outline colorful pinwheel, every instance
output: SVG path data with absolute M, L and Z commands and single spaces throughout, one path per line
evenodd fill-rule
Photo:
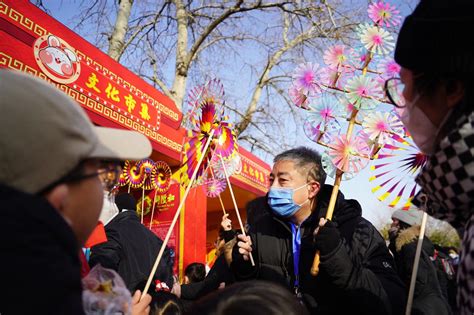
M 344 173 L 343 179 L 349 179 L 356 175 L 356 174 L 368 164 L 369 160 L 370 149 L 364 141 L 357 137 L 351 139 L 347 139 L 345 134 L 334 138 L 331 144 L 331 148 L 326 153 L 327 157 L 324 159 L 323 168 L 329 176 L 333 177 L 335 172 L 335 167 Z
M 319 83 L 318 70 L 319 72 L 319 65 L 311 63 L 305 63 L 299 65 L 296 69 L 293 75 L 293 85 L 303 93 L 307 96 L 317 94 L 321 92 L 321 87 Z
M 125 164 L 123 172 L 124 172 L 126 180 L 132 188 L 138 188 L 142 185 L 145 178 L 143 173 L 140 172 L 142 171 L 136 164 L 132 164 L 132 162 L 126 160 Z
M 290 87 L 289 92 L 289 96 L 291 100 L 296 106 L 306 110 L 310 109 L 309 108 L 310 95 L 304 93 L 302 89 L 297 86 L 293 84 Z
M 389 53 L 393 50 L 395 43 L 392 35 L 387 31 L 380 27 L 376 26 L 372 26 L 368 24 L 364 24 L 359 26 L 358 32 L 362 43 L 368 51 L 374 54 L 378 54 L 385 55 Z
M 377 70 L 380 74 L 381 77 L 384 81 L 390 78 L 397 77 L 399 76 L 400 69 L 401 69 L 400 65 L 398 65 L 392 57 L 386 57 L 379 62 L 377 66 Z
M 367 134 L 368 138 L 378 144 L 381 145 L 392 142 L 392 136 L 395 134 L 403 134 L 404 130 L 403 124 L 396 115 L 392 114 L 389 112 L 374 112 L 368 114 L 364 119 L 362 123 L 362 127 L 364 128 L 364 133 Z
M 334 134 L 340 129 L 340 125 L 336 118 L 341 116 L 342 113 L 340 105 L 334 97 L 326 96 L 322 98 L 315 104 L 311 106 L 311 111 L 304 123 L 304 132 L 310 140 L 317 142 L 321 140 L 324 142 L 329 141 Z
M 409 136 L 404 138 L 398 135 L 394 135 L 392 143 L 385 144 L 376 156 L 370 168 L 373 175 L 368 179 L 372 187 L 372 191 L 377 197 L 381 201 L 387 204 L 391 207 L 402 207 L 407 210 L 411 205 L 411 201 L 419 189 L 414 180 L 418 174 L 420 170 L 425 164 L 427 160 L 427 156 L 420 152 L 414 144 L 412 139 Z
M 120 174 L 118 183 L 118 187 L 119 185 L 120 187 L 128 185 L 128 183 L 126 175 L 123 170 Z
M 351 66 L 349 62 L 353 57 L 353 51 L 349 48 L 344 45 L 334 45 L 327 49 L 324 54 L 323 58 L 326 65 L 330 68 L 339 72 L 350 72 L 354 71 L 353 67 Z
M 196 181 L 202 180 L 211 160 L 212 154 L 216 154 L 225 158 L 229 158 L 234 155 L 237 150 L 237 143 L 233 132 L 229 123 L 224 121 L 224 119 L 217 110 L 214 102 L 205 102 L 201 108 L 201 116 L 199 120 L 192 119 L 193 129 L 188 131 L 189 140 L 184 146 L 185 155 L 183 161 L 181 184 L 188 185 L 194 171 L 198 165 L 198 161 L 202 158 L 203 160 L 197 172 Z M 205 145 L 212 131 L 214 135 L 209 149 L 204 153 Z
M 358 109 L 362 109 L 369 110 L 374 108 L 377 106 L 378 100 L 383 94 L 380 86 L 377 81 L 370 77 L 364 75 L 360 75 L 349 80 L 345 87 L 346 92 L 347 90 L 346 96 L 350 103 L 354 105 Z
M 197 120 L 200 114 L 200 110 L 203 105 L 207 103 L 213 103 L 218 108 L 222 107 L 224 100 L 224 96 L 225 94 L 223 85 L 219 79 L 215 78 L 208 81 L 203 85 L 198 86 L 192 89 L 188 94 L 188 102 L 189 110 L 183 119 L 183 123 L 182 125 L 188 129 L 192 128 L 191 123 L 192 119 Z
M 141 187 L 146 190 L 150 190 L 155 188 L 154 183 L 152 179 L 152 175 L 155 171 L 155 164 L 153 160 L 149 159 L 143 159 L 137 163 L 137 166 L 140 171 L 141 175 L 142 173 L 144 177 Z
M 226 183 L 226 179 L 224 178 L 214 178 L 212 179 L 207 179 L 204 183 L 204 185 L 207 197 L 214 198 L 219 197 L 220 194 L 225 190 L 227 185 Z
M 242 168 L 242 163 L 240 155 L 238 153 L 228 159 L 223 159 L 224 165 L 222 163 L 221 159 L 217 154 L 213 155 L 212 160 L 211 158 L 212 175 L 216 178 L 220 179 L 225 178 L 226 175 L 231 176 L 236 173 L 240 173 Z M 225 170 L 223 169 L 225 165 Z
M 156 161 L 155 164 L 155 170 L 151 177 L 151 178 L 154 183 L 155 188 L 158 193 L 163 194 L 168 191 L 169 188 L 171 184 L 171 180 L 172 172 L 168 164 L 162 161 Z
M 340 72 L 334 69 L 329 67 L 326 67 L 321 70 L 319 74 L 320 76 L 320 80 L 321 84 L 330 87 L 339 89 L 343 89 L 347 81 L 347 73 L 345 72 Z
M 377 25 L 383 26 L 385 24 L 386 27 L 395 26 L 399 25 L 401 21 L 401 16 L 399 15 L 400 11 L 395 9 L 395 6 L 391 6 L 389 3 L 385 3 L 381 1 L 370 4 L 367 12 L 371 20 Z

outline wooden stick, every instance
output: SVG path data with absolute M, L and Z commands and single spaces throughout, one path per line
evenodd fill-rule
M 422 221 L 416 250 L 415 255 L 410 284 L 408 299 L 406 307 L 405 315 L 410 315 L 412 306 L 417 275 L 422 248 L 422 245 L 424 237 L 427 219 L 428 215 L 424 210 L 423 212 Z
M 214 135 L 214 130 L 211 130 L 209 137 L 204 147 L 203 154 L 199 160 L 183 196 L 181 200 L 175 215 L 172 221 L 169 229 L 164 240 L 154 264 L 147 281 L 146 285 L 140 298 L 140 301 L 146 293 L 147 293 L 154 275 L 156 271 L 170 237 L 185 201 L 187 196 L 196 177 L 200 166 L 205 156 Z
M 343 171 L 337 170 L 336 175 L 336 177 L 331 196 L 327 211 L 325 218 L 329 220 L 330 219 L 331 219 L 333 214 L 341 181 L 343 175 Z M 320 251 L 316 251 L 312 266 L 310 271 L 312 276 L 317 276 L 319 272 L 320 255 Z
M 224 214 L 225 215 L 227 214 L 225 208 L 221 197 L 219 193 L 218 197 Z
M 144 209 L 144 203 L 145 197 L 144 199 L 145 193 L 144 195 L 145 189 L 143 185 L 142 188 L 142 199 L 141 214 L 141 222 L 143 225 Z
M 241 229 L 244 236 L 247 236 L 241 219 L 237 204 L 230 181 L 224 161 L 221 155 L 219 155 L 223 168 L 224 172 L 227 182 L 231 195 L 235 209 L 240 226 Z M 249 251 L 249 255 L 251 262 L 252 266 L 255 266 L 255 264 L 252 253 L 250 252 Z
M 333 218 L 332 217 L 334 210 L 340 185 L 342 178 L 344 172 L 337 169 L 336 176 L 331 196 L 325 218 L 329 220 Z M 311 275 L 315 276 L 319 273 L 320 253 L 319 251 L 316 251 L 312 266 L 310 270 Z M 351 117 L 347 131 L 346 136 L 347 140 L 351 138 L 358 110 L 354 109 L 351 114 Z
M 150 220 L 149 229 L 153 228 L 152 227 L 154 212 L 156 203 L 156 199 L 157 191 L 155 188 L 155 193 L 152 206 L 152 211 Z

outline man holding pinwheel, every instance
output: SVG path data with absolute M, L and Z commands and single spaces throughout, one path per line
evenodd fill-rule
M 393 260 L 382 237 L 372 224 L 361 217 L 361 208 L 357 200 L 348 200 L 339 192 L 332 221 L 327 221 L 323 218 L 326 212 L 332 189 L 330 185 L 324 185 L 325 175 L 321 165 L 321 156 L 316 152 L 303 146 L 282 153 L 276 156 L 270 178 L 271 187 L 266 197 L 260 198 L 252 202 L 253 213 L 258 212 L 258 216 L 250 226 L 248 237 L 238 236 L 239 240 L 232 250 L 231 268 L 237 279 L 244 280 L 254 278 L 277 282 L 293 291 L 313 314 L 401 314 L 404 310 L 406 295 L 405 288 L 394 269 Z M 316 250 L 320 250 L 321 258 L 318 276 L 311 276 L 310 271 Z M 249 252 L 254 256 L 256 266 L 252 267 L 249 258 Z

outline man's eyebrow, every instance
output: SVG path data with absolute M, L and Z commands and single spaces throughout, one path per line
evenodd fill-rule
M 280 172 L 276 174 L 279 176 L 290 176 L 290 173 L 288 172 Z

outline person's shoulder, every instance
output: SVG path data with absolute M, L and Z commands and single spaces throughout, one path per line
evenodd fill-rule
M 252 200 L 247 203 L 247 209 L 260 208 L 266 208 L 267 206 L 267 198 L 264 196 L 260 197 L 258 197 Z

